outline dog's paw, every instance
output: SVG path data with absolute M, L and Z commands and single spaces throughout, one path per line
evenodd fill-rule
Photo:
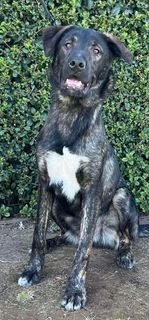
M 72 311 L 79 310 L 85 306 L 86 302 L 86 291 L 84 287 L 82 290 L 76 290 L 74 289 L 72 293 L 70 292 L 65 293 L 65 294 L 61 302 L 61 306 L 65 308 L 68 311 Z
M 135 264 L 134 255 L 133 256 L 132 252 L 128 251 L 130 252 L 125 253 L 127 252 L 120 252 L 117 257 L 117 265 L 122 268 L 127 269 L 131 269 L 133 268 Z
M 37 271 L 27 270 L 23 272 L 21 276 L 18 280 L 18 285 L 23 287 L 27 287 L 31 286 L 31 285 L 39 282 L 40 280 L 40 279 L 39 275 Z

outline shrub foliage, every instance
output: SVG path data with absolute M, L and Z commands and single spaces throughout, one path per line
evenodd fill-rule
M 50 86 L 47 80 L 46 70 L 48 62 L 43 53 L 41 37 L 41 30 L 51 24 L 46 19 L 39 0 L 1 0 L 1 18 L 0 39 L 2 51 L 0 62 L 2 84 L 1 91 L 2 102 L 0 112 L 0 168 L 1 172 L 0 181 L 1 217 L 6 217 L 18 214 L 31 217 L 35 215 L 37 199 L 37 174 L 35 154 L 35 142 L 40 128 L 44 121 L 50 101 Z M 114 0 L 104 1 L 80 1 L 76 0 L 52 1 L 45 1 L 51 9 L 57 20 L 64 24 L 76 24 L 110 32 L 120 37 L 128 46 L 133 53 L 135 58 L 131 67 L 121 62 L 116 61 L 114 66 L 117 79 L 113 96 L 108 100 L 103 109 L 107 131 L 109 138 L 114 146 L 129 186 L 135 194 L 139 210 L 147 213 L 147 198 L 149 191 L 149 185 L 146 180 L 149 169 L 147 161 L 149 153 L 147 146 L 149 135 L 148 129 L 147 90 L 147 78 L 146 74 L 148 49 L 147 42 L 147 1 L 119 1 Z

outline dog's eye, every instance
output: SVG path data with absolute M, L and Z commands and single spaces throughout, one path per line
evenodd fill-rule
M 93 52 L 97 55 L 101 54 L 101 49 L 97 47 L 94 47 L 93 50 Z
M 65 43 L 65 47 L 68 49 L 70 49 L 72 45 L 70 41 Z

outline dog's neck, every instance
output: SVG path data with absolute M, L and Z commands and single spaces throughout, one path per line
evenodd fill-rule
M 55 133 L 55 138 L 54 143 L 53 150 L 59 153 L 62 153 L 63 146 L 73 149 L 76 144 L 80 141 L 80 138 L 84 136 L 84 139 L 89 136 L 89 132 L 92 132 L 93 136 L 97 130 L 104 132 L 104 125 L 102 120 L 101 109 L 101 105 L 98 101 L 98 106 L 86 107 L 82 106 L 79 101 L 74 100 L 71 98 L 64 97 L 60 95 L 55 102 L 53 107 L 53 111 L 50 112 L 50 116 L 53 120 L 53 126 L 54 124 L 53 130 Z

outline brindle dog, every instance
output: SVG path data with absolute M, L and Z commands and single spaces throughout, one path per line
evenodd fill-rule
M 37 145 L 37 159 L 39 171 L 39 206 L 33 239 L 31 255 L 29 263 L 19 280 L 20 286 L 27 286 L 39 281 L 44 262 L 44 257 L 48 246 L 59 245 L 63 243 L 72 243 L 77 245 L 72 271 L 67 284 L 62 304 L 66 310 L 77 310 L 85 306 L 86 300 L 85 282 L 87 267 L 92 246 L 109 248 L 117 250 L 117 263 L 120 267 L 131 269 L 134 264 L 134 258 L 131 249 L 132 240 L 137 239 L 138 229 L 138 215 L 133 197 L 128 189 L 120 171 L 116 156 L 112 147 L 107 139 L 101 113 L 101 109 L 103 102 L 113 89 L 113 74 L 110 66 L 115 58 L 122 59 L 128 63 L 132 62 L 132 55 L 124 45 L 117 37 L 104 33 L 75 26 L 58 26 L 47 28 L 43 34 L 43 41 L 45 54 L 53 59 L 49 66 L 49 77 L 53 91 L 53 100 L 47 120 L 39 135 Z M 62 236 L 46 241 L 47 221 L 50 214 L 62 230 Z

